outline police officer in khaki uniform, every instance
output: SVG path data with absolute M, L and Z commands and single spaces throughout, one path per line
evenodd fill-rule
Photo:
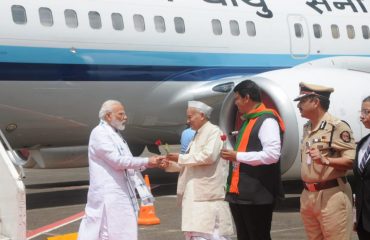
M 299 102 L 297 106 L 300 110 L 301 116 L 310 120 L 304 126 L 304 130 L 301 151 L 301 175 L 304 185 L 304 189 L 301 196 L 301 214 L 307 235 L 309 240 L 348 240 L 351 238 L 352 226 L 352 192 L 345 176 L 347 171 L 352 168 L 353 163 L 355 156 L 355 143 L 352 132 L 348 124 L 341 120 L 333 116 L 327 112 L 330 102 L 329 98 L 334 89 L 322 86 L 304 83 L 300 83 L 300 96 L 294 100 Z

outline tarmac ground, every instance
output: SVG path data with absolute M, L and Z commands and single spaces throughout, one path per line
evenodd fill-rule
M 51 231 L 42 232 L 45 227 L 82 212 L 86 204 L 88 185 L 88 168 L 72 168 L 70 169 L 26 169 L 26 178 L 24 182 L 26 186 L 27 224 L 27 229 L 29 233 L 28 239 L 40 240 L 44 240 L 49 237 L 73 233 L 78 231 L 80 219 L 66 224 L 56 224 Z M 181 212 L 176 203 L 176 191 L 177 173 L 166 173 L 162 170 L 158 169 L 150 169 L 143 173 L 149 175 L 152 188 L 152 192 L 156 199 L 154 203 L 156 214 L 161 220 L 160 225 L 139 226 L 139 240 L 183 240 L 184 236 L 180 229 L 181 219 Z M 282 203 L 278 205 L 273 215 L 272 229 L 271 233 L 272 239 L 281 240 L 293 239 L 296 240 L 306 239 L 304 230 L 299 212 L 299 198 L 302 187 L 300 181 L 289 181 L 284 183 L 286 198 Z M 358 240 L 357 235 L 353 232 L 351 240 Z M 236 234 L 231 239 L 236 240 Z

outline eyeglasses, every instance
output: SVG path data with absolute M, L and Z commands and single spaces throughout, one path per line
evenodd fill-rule
M 370 113 L 370 109 L 362 109 L 361 108 L 360 115 L 365 116 L 369 115 Z

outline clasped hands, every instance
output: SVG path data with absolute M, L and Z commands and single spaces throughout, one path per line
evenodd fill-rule
M 177 162 L 179 157 L 179 154 L 177 153 L 168 153 L 167 155 L 157 156 L 159 155 L 153 156 L 152 155 L 149 159 L 148 167 L 153 168 L 157 167 L 163 169 L 168 167 L 170 163 L 170 161 L 175 162 Z
M 151 168 L 166 168 L 168 165 L 168 161 L 166 160 L 166 156 L 162 156 L 157 155 L 149 157 L 148 167 Z
M 177 153 L 169 153 L 166 155 L 158 156 L 158 155 L 150 157 L 148 166 L 151 168 L 155 168 L 156 167 L 164 169 L 168 167 L 170 164 L 170 162 L 178 162 L 179 154 Z M 236 158 L 237 152 L 233 150 L 226 149 L 222 149 L 220 154 L 223 159 L 231 161 L 236 161 Z

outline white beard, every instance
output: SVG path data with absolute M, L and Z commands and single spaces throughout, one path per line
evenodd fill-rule
M 111 125 L 115 128 L 122 131 L 125 130 L 125 125 L 126 121 L 125 120 L 121 121 L 117 120 L 118 119 L 114 119 L 111 121 Z

